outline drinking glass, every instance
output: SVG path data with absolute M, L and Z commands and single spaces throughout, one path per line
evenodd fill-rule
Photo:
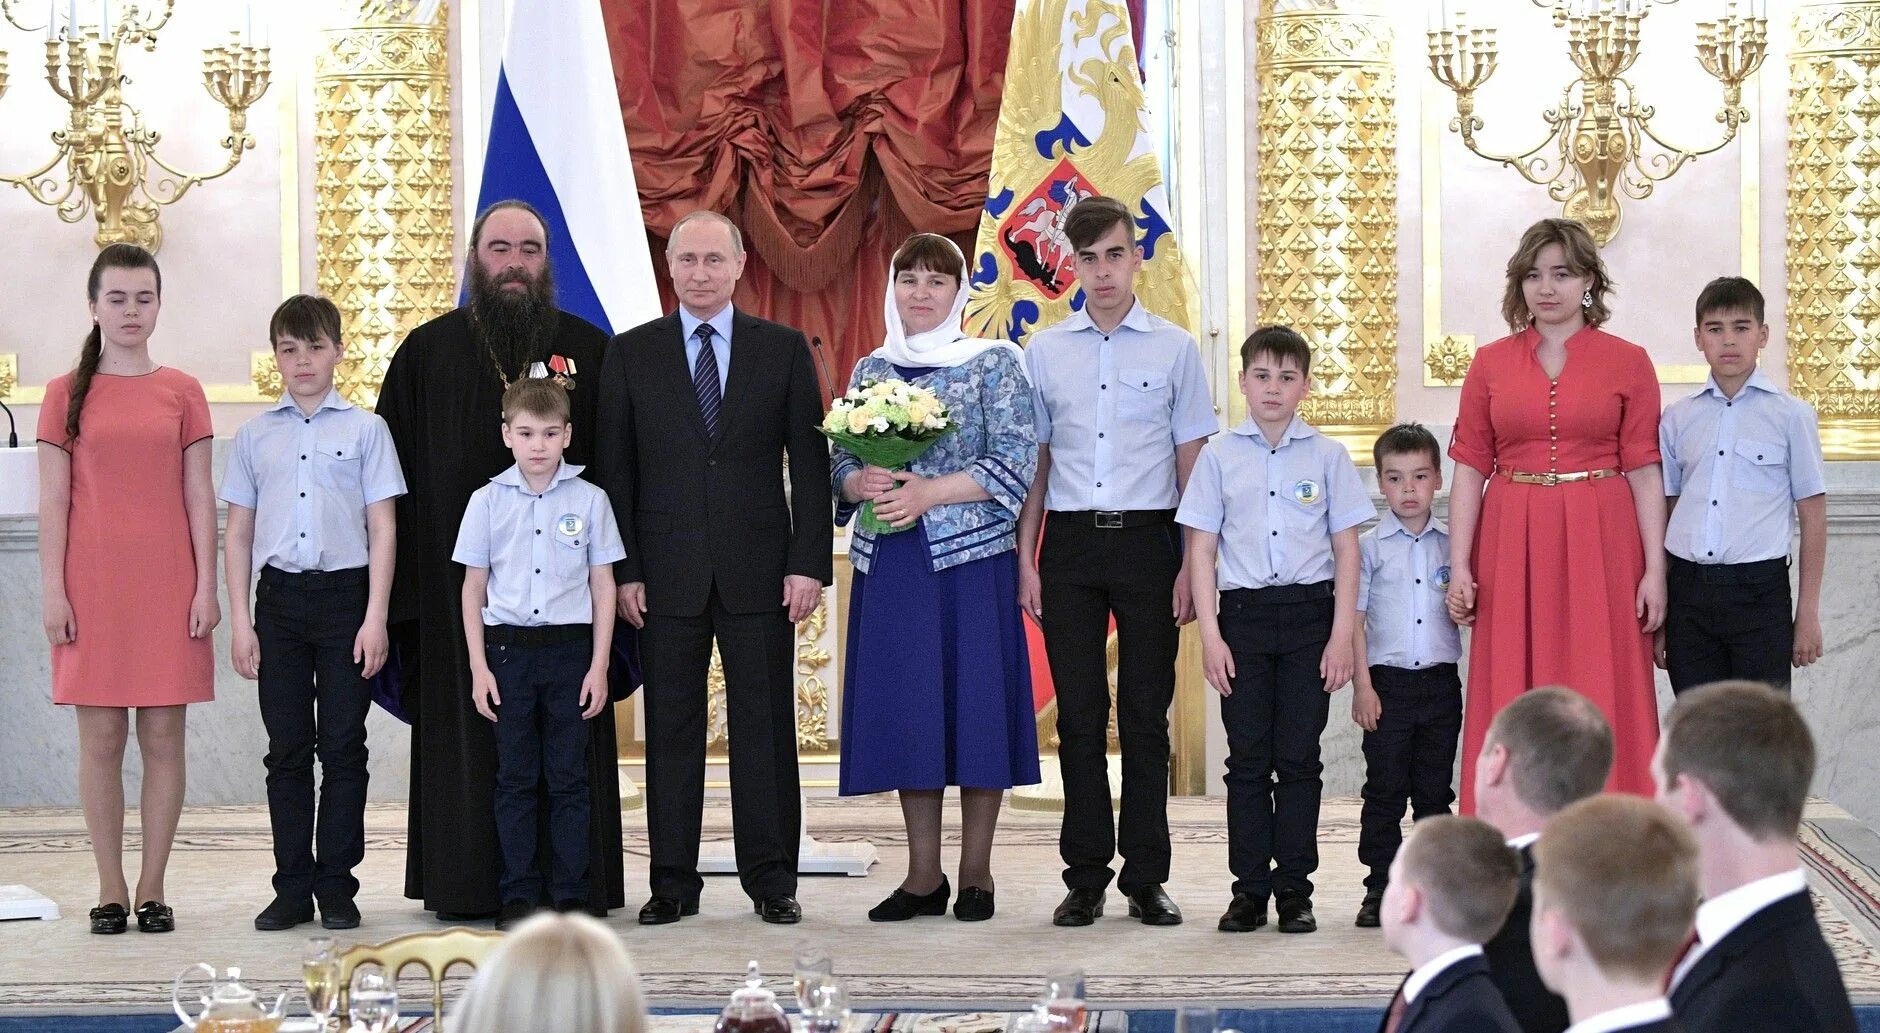
M 810 1009 L 815 989 L 834 980 L 834 968 L 833 959 L 827 948 L 816 942 L 805 940 L 799 942 L 795 948 L 793 976 L 793 987 L 799 1010 L 806 1012 Z
M 309 1010 L 321 1030 L 326 1030 L 336 1009 L 340 990 L 340 965 L 334 939 L 328 936 L 315 936 L 308 938 L 303 956 L 303 983 Z
M 1061 1033 L 1080 1033 L 1085 1029 L 1087 1018 L 1087 1005 L 1085 997 L 1085 975 L 1081 969 L 1066 967 L 1047 972 L 1045 993 L 1041 1002 L 1053 1027 Z
M 844 1033 L 851 1013 L 849 997 L 841 981 L 829 974 L 817 981 L 808 992 L 808 1000 L 801 1012 L 804 1033 Z
M 349 1017 L 352 1023 L 364 1033 L 391 1033 L 396 1029 L 398 1020 L 398 1001 L 395 983 L 383 973 L 362 968 L 354 973 L 349 1001 Z

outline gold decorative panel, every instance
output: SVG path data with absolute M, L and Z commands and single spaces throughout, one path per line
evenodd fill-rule
M 353 5 L 351 25 L 326 33 L 327 44 L 315 62 L 315 232 L 318 287 L 341 308 L 348 349 L 336 381 L 341 392 L 357 405 L 374 406 L 389 358 L 410 328 L 454 308 L 456 291 L 446 4 L 439 4 L 430 23 L 414 24 L 415 0 L 377 0 Z
M 796 677 L 796 730 L 798 751 L 806 753 L 826 752 L 831 749 L 829 730 L 830 693 L 823 676 L 832 659 L 831 653 L 819 644 L 828 622 L 829 593 L 825 592 L 824 599 L 813 612 L 795 627 L 793 671 Z M 726 755 L 729 741 L 725 678 L 718 648 L 714 644 L 707 674 L 707 710 L 706 729 L 708 752 L 714 755 Z
M 1471 334 L 1446 334 L 1435 340 L 1425 342 L 1423 359 L 1424 363 L 1423 382 L 1425 386 L 1460 386 L 1464 381 L 1477 346 L 1475 336 Z
M 1303 332 L 1314 348 L 1314 391 L 1301 408 L 1303 417 L 1331 435 L 1368 446 L 1373 435 L 1394 421 L 1397 372 L 1397 205 L 1395 79 L 1389 23 L 1383 16 L 1324 9 L 1261 13 L 1257 27 L 1258 323 L 1286 323 Z
M 0 354 L 0 400 L 9 400 L 18 384 L 17 359 L 17 354 L 13 353 Z
M 1874 246 L 1880 230 L 1880 96 L 1880 2 L 1862 1 L 1802 5 L 1795 14 L 1788 108 L 1788 366 L 1792 392 L 1818 409 L 1823 448 L 1829 458 L 1880 459 L 1880 254 Z

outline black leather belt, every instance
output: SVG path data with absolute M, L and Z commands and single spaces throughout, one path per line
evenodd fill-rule
M 316 570 L 301 572 L 284 571 L 271 565 L 264 565 L 259 574 L 259 581 L 270 586 L 306 590 L 353 587 L 367 585 L 369 578 L 368 567 L 360 567 L 331 571 Z
M 1171 523 L 1176 511 L 1172 509 L 1157 510 L 1115 511 L 1049 511 L 1048 516 L 1052 521 L 1061 520 L 1073 526 L 1093 527 L 1099 529 L 1125 529 Z
M 1755 584 L 1778 579 L 1786 580 L 1789 562 L 1786 557 L 1738 564 L 1699 564 L 1668 553 L 1669 570 L 1704 584 L 1725 586 Z
M 1263 605 L 1292 604 L 1328 599 L 1334 597 L 1334 582 L 1329 580 L 1314 583 L 1273 586 L 1255 589 L 1232 589 L 1222 592 L 1222 600 Z
M 591 639 L 592 624 L 566 624 L 522 627 L 506 625 L 485 625 L 484 636 L 486 644 L 520 647 L 537 647 L 561 644 Z

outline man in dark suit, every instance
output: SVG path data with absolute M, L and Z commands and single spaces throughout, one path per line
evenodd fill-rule
M 714 638 L 724 666 L 736 856 L 742 886 L 765 922 L 790 924 L 802 916 L 795 895 L 800 817 L 793 676 L 794 624 L 811 614 L 832 577 L 832 507 L 819 385 L 803 333 L 738 311 L 729 303 L 745 258 L 736 224 L 716 213 L 699 210 L 675 224 L 666 254 L 680 310 L 616 336 L 602 368 L 596 466 L 610 495 L 628 555 L 616 567 L 620 616 L 642 632 L 651 897 L 639 914 L 641 924 L 665 924 L 696 913 L 703 882 L 698 872 L 706 739 L 707 673 Z M 786 454 L 790 481 L 787 497 L 783 486 Z
M 1421 820 L 1393 860 L 1380 911 L 1384 942 L 1414 966 L 1384 1014 L 1379 1033 L 1516 1033 L 1520 1030 L 1490 975 L 1481 944 L 1501 926 L 1513 902 L 1519 877 L 1516 856 L 1495 828 L 1480 820 L 1443 815 Z
M 1569 805 L 1600 792 L 1609 774 L 1614 750 L 1611 728 L 1603 713 L 1586 698 L 1564 688 L 1548 687 L 1526 692 L 1494 717 L 1476 765 L 1474 789 L 1478 817 L 1495 826 L 1519 854 L 1521 870 L 1517 896 L 1504 924 L 1484 947 L 1491 973 L 1523 1033 L 1563 1033 L 1569 1022 L 1565 1001 L 1542 984 L 1528 939 L 1535 871 L 1533 848 L 1550 818 Z
M 1662 976 L 1689 937 L 1697 893 L 1697 845 L 1678 819 L 1656 803 L 1631 795 L 1603 794 L 1572 805 L 1553 818 L 1535 848 L 1536 870 L 1531 936 L 1534 961 L 1546 986 L 1566 999 L 1574 1030 L 1605 1033 L 1678 1033 L 1683 1030 L 1664 995 Z M 1743 1031 L 1788 1028 L 1750 1024 L 1734 1027 Z
M 1816 767 L 1810 730 L 1789 698 L 1758 683 L 1730 680 L 1682 693 L 1668 718 L 1654 766 L 1659 799 L 1687 823 L 1698 844 L 1704 901 L 1696 913 L 1696 940 L 1671 973 L 1671 1003 L 1681 1023 L 1692 1033 L 1760 1029 L 1854 1033 L 1857 1024 L 1840 972 L 1815 917 L 1796 844 L 1804 803 Z

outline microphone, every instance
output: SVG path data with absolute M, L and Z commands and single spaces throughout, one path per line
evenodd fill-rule
M 813 353 L 818 361 L 819 367 L 819 379 L 823 387 L 826 404 L 832 404 L 835 396 L 835 388 L 832 371 L 829 366 L 823 343 L 819 336 L 812 335 L 810 340 Z
M 4 411 L 9 425 L 9 432 L 7 442 L 7 448 L 18 448 L 18 438 L 13 414 L 10 408 L 4 402 L 0 400 L 0 411 Z

